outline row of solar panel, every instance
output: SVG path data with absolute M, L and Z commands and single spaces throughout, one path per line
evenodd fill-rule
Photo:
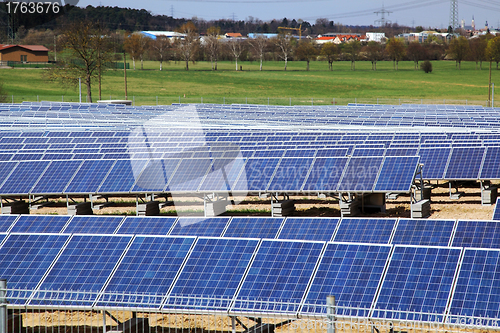
M 11 215 L 1 215 L 0 220 L 0 233 L 81 233 L 106 234 L 176 235 L 216 237 L 236 237 L 290 239 L 296 240 L 323 241 L 431 246 L 443 246 L 489 248 L 500 248 L 500 222 L 493 221 L 398 219 L 338 218 L 309 218 L 289 217 L 285 219 L 277 217 L 216 217 L 212 218 L 196 217 L 139 217 L 97 216 Z
M 171 192 L 226 192 L 243 193 L 264 191 L 283 192 L 373 192 L 409 192 L 418 164 L 419 157 L 340 157 L 338 158 L 314 158 L 202 159 L 134 160 L 92 160 L 0 162 L 0 193 L 24 195 L 31 194 L 63 194 Z
M 204 307 L 198 302 L 190 305 L 176 303 L 179 296 L 222 297 L 216 310 L 238 312 L 263 311 L 262 301 L 288 302 L 274 312 L 310 315 L 325 315 L 326 296 L 335 295 L 337 305 L 354 307 L 359 310 L 350 315 L 362 317 L 389 317 L 385 310 L 412 311 L 397 315 L 400 320 L 443 320 L 447 314 L 475 317 L 499 318 L 500 282 L 500 250 L 462 248 L 389 245 L 225 238 L 207 238 L 159 236 L 95 235 L 11 234 L 6 236 L 0 249 L 0 277 L 8 279 L 8 287 L 15 289 L 93 292 L 93 297 L 66 299 L 36 297 L 26 300 L 28 304 L 41 305 L 137 307 L 137 298 L 131 294 L 159 295 L 145 305 L 152 308 L 177 309 L 184 312 L 211 309 L 213 305 Z M 122 293 L 119 301 L 102 293 Z M 25 304 L 13 299 L 11 303 L 21 306 Z

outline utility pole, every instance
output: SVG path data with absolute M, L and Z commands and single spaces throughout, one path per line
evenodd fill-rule
M 450 20 L 449 25 L 452 29 L 452 33 L 455 33 L 459 26 L 458 15 L 458 0 L 450 0 Z
M 378 23 L 380 27 L 385 27 L 386 24 L 390 24 L 391 22 L 391 21 L 386 19 L 385 16 L 385 14 L 389 14 L 393 12 L 385 10 L 384 6 L 382 6 L 382 9 L 373 13 L 377 14 L 377 17 L 380 13 L 381 14 L 381 18 L 377 20 L 375 20 L 375 25 L 376 27 Z
M 128 98 L 127 88 L 127 84 L 126 67 L 126 53 L 124 50 L 123 54 L 124 62 L 124 79 L 125 95 L 125 100 L 129 99 Z

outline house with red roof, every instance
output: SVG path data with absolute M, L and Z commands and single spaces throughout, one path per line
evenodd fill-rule
M 0 44 L 0 62 L 5 62 L 9 61 L 18 62 L 22 62 L 24 63 L 29 62 L 48 63 L 48 50 L 45 46 L 39 45 L 4 45 Z

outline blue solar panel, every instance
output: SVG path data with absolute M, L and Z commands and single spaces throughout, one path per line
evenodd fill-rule
M 264 191 L 267 187 L 273 175 L 279 160 L 278 158 L 270 159 L 272 158 L 266 158 L 264 159 L 249 159 L 245 166 L 245 171 L 241 174 L 236 183 L 233 190 L 240 191 Z
M 230 218 L 228 217 L 215 217 L 211 218 L 199 217 L 179 217 L 177 221 L 170 234 L 173 235 L 205 236 L 210 237 L 210 236 L 217 237 L 221 236 Z
M 384 156 L 385 152 L 385 149 L 383 148 L 355 148 L 352 154 L 352 156 L 358 157 L 365 156 Z
M 396 245 L 384 278 L 375 306 L 374 317 L 397 318 L 403 320 L 442 321 L 453 284 L 455 274 L 460 258 L 461 250 L 457 248 L 433 247 L 415 247 Z M 410 313 L 401 312 L 396 314 L 389 310 L 402 311 L 410 311 Z
M 385 156 L 416 156 L 418 151 L 418 148 L 388 148 L 385 153 Z
M 357 192 L 372 191 L 377 176 L 379 172 L 383 157 L 359 157 L 357 158 L 351 158 L 348 163 L 339 185 L 339 191 L 352 191 Z
M 488 147 L 485 153 L 484 161 L 481 170 L 479 178 L 482 179 L 486 179 L 490 180 L 495 179 L 500 179 L 500 163 L 497 162 L 500 160 L 500 147 Z
M 500 219 L 500 198 L 497 198 L 493 214 L 492 220 L 496 220 L 499 221 Z
M 444 172 L 446 167 L 451 150 L 451 148 L 421 148 L 419 151 L 420 161 L 423 165 L 422 171 L 422 175 L 424 179 L 443 179 Z
M 216 304 L 212 304 L 209 307 L 227 308 L 237 289 L 244 275 L 259 241 L 255 239 L 202 238 L 199 238 L 194 248 L 174 285 L 170 294 L 172 296 L 167 301 L 165 307 L 176 307 L 176 301 L 175 296 L 190 296 L 194 295 L 204 297 L 212 297 L 223 298 Z M 192 306 L 187 305 L 182 305 L 183 310 Z
M 0 276 L 4 279 L 8 279 L 8 287 L 14 289 L 34 289 L 40 281 L 69 237 L 69 235 L 31 234 L 11 234 L 0 249 Z
M 123 217 L 105 216 L 74 216 L 67 227 L 64 229 L 64 233 L 75 233 L 98 234 L 112 234 L 116 230 L 120 223 L 123 219 Z
M 144 236 L 139 236 L 134 239 L 106 288 L 104 292 L 113 293 L 121 293 L 126 295 L 120 296 L 120 303 L 114 303 L 112 299 L 103 298 L 96 304 L 101 305 L 111 306 L 115 305 L 124 306 L 128 303 L 133 303 L 137 296 L 128 296 L 127 294 L 134 294 L 165 295 L 171 286 L 188 253 L 195 239 L 194 237 Z M 163 297 L 149 298 L 146 306 L 153 307 L 160 307 Z
M 288 217 L 285 221 L 278 238 L 283 239 L 307 240 L 314 241 L 329 241 L 331 240 L 339 220 L 338 218 L 300 218 Z
M 119 234 L 130 234 L 153 235 L 167 235 L 175 222 L 177 218 L 175 217 L 146 217 L 136 216 L 138 217 L 127 216 L 123 222 L 120 226 L 116 233 Z
M 74 235 L 71 239 L 39 288 L 42 290 L 67 290 L 76 291 L 81 290 L 89 292 L 99 292 L 104 286 L 104 284 L 112 272 L 130 241 L 133 236 L 101 235 Z M 72 299 L 58 302 L 54 300 L 50 300 L 51 305 L 57 304 L 72 305 L 84 305 L 89 306 L 95 301 L 87 295 L 85 299 L 81 299 L 82 295 L 76 295 Z M 45 304 L 50 301 L 38 300 L 32 301 L 33 304 Z
M 9 194 L 26 194 L 30 193 L 31 188 L 34 186 L 38 179 L 50 162 L 46 161 L 35 161 L 33 162 L 25 162 L 21 163 L 17 166 L 13 172 L 0 188 L 0 193 Z
M 304 182 L 304 181 L 308 174 L 313 160 L 312 158 L 283 158 L 280 162 L 269 186 L 267 190 L 270 191 L 300 191 Z
M 453 246 L 462 247 L 489 248 L 500 248 L 500 242 L 498 241 L 500 238 L 500 221 L 477 221 L 467 220 L 465 221 L 458 221 L 457 228 L 453 240 Z
M 375 185 L 374 191 L 395 192 L 409 192 L 414 179 L 418 164 L 419 159 L 418 155 L 413 157 L 387 157 L 385 158 L 378 178 Z
M 317 158 L 313 164 L 311 171 L 306 180 L 303 187 L 303 191 L 334 191 L 338 188 L 338 183 L 348 160 L 348 158 Z
M 499 318 L 500 314 L 500 310 L 499 306 L 500 302 L 500 250 L 465 249 L 462 263 L 458 275 L 457 283 L 454 291 L 450 308 L 450 315 L 458 315 L 464 318 L 468 318 L 467 323 L 473 317 L 480 318 L 484 320 L 488 319 Z M 486 323 L 488 326 L 491 322 Z
M 136 182 L 132 189 L 133 192 L 146 192 L 163 191 L 167 184 L 169 180 L 172 176 L 178 165 L 180 161 L 179 159 L 169 159 L 165 160 L 150 160 L 140 175 L 139 175 L 134 172 L 134 176 L 136 180 Z
M 333 240 L 337 242 L 375 243 L 384 244 L 388 244 L 395 224 L 398 219 L 387 219 L 365 218 L 343 218 L 340 222 L 337 232 Z
M 454 220 L 438 220 L 416 219 L 399 219 L 392 242 L 394 244 L 418 245 L 427 246 L 448 246 L 449 242 L 450 242 L 455 222 Z
M 235 185 L 237 179 L 240 174 L 244 168 L 244 160 L 240 158 L 234 159 L 214 159 L 208 173 L 200 187 L 199 191 L 230 191 Z
M 260 310 L 266 307 L 272 307 L 272 304 L 261 304 L 253 302 L 258 300 L 275 301 L 286 301 L 288 305 L 280 305 L 280 309 L 276 309 L 272 312 L 296 312 L 308 286 L 324 245 L 324 242 L 308 242 L 273 240 L 263 240 L 243 282 L 234 304 L 233 310 Z
M 347 154 L 349 149 L 347 148 L 335 148 L 333 149 L 318 149 L 316 155 L 317 159 L 319 157 L 345 157 Z
M 388 258 L 391 251 L 391 245 L 369 245 L 363 244 L 329 243 L 322 258 L 311 285 L 301 312 L 325 314 L 326 310 L 325 304 L 327 296 L 335 295 L 336 304 L 341 307 L 350 307 L 366 309 L 357 311 L 349 311 L 350 315 L 366 317 L 373 301 Z
M 223 236 L 226 237 L 236 237 L 259 238 L 274 238 L 279 230 L 284 219 L 278 217 L 274 218 L 256 217 L 233 217 L 226 231 Z
M 82 163 L 82 161 L 53 161 L 49 166 L 31 191 L 31 192 L 36 194 L 49 193 L 54 194 L 58 193 L 62 193 L 69 182 Z
M 192 191 L 197 191 L 206 174 L 207 174 L 211 165 L 212 161 L 211 159 L 183 159 L 180 163 L 178 168 L 172 176 L 168 184 L 169 190 L 173 192 Z
M 0 215 L 0 233 L 3 233 L 8 231 L 12 224 L 18 217 L 17 215 Z
M 144 168 L 148 160 L 118 160 L 113 167 L 98 190 L 98 192 L 103 193 L 107 193 L 126 192 L 130 191 L 136 180 Z
M 27 233 L 60 233 L 64 227 L 71 217 L 72 216 L 45 215 L 22 215 L 18 220 L 13 227 L 10 232 Z
M 65 193 L 95 193 L 99 187 L 105 177 L 111 168 L 115 161 L 109 160 L 86 160 L 82 165 L 67 188 L 66 187 Z
M 483 158 L 485 147 L 466 147 L 464 148 L 453 148 L 451 155 L 449 164 L 446 171 L 445 178 L 448 179 L 478 179 L 478 175 Z

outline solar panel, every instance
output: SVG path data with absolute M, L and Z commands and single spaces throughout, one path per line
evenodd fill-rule
M 31 162 L 24 162 L 19 164 L 12 173 L 6 180 L 0 188 L 0 193 L 7 194 L 21 194 L 30 193 L 31 188 L 34 186 L 40 176 L 45 170 L 49 163 L 48 161 L 35 161 Z
M 181 159 L 166 159 L 164 160 L 150 160 L 145 168 L 140 173 L 133 169 L 136 182 L 131 191 L 134 192 L 148 192 L 163 191 L 163 190 L 174 173 Z
M 67 222 L 70 220 L 71 216 L 47 215 L 22 215 L 17 221 L 10 231 L 10 232 L 27 233 L 60 233 L 63 229 Z
M 212 164 L 206 177 L 200 187 L 199 191 L 230 191 L 235 185 L 237 179 L 240 174 L 244 168 L 244 160 L 240 158 L 236 158 L 234 159 L 214 159 Z
M 237 311 L 261 310 L 265 307 L 272 307 L 272 303 L 263 305 L 258 300 L 275 301 L 286 301 L 287 305 L 281 304 L 279 309 L 273 309 L 273 312 L 294 313 L 298 311 L 299 304 L 304 296 L 324 246 L 323 242 L 286 241 L 282 240 L 263 240 L 252 263 L 237 295 L 232 310 Z
M 365 218 L 342 218 L 333 240 L 337 242 L 374 243 L 385 244 L 389 244 L 393 229 L 397 219 L 387 219 Z
M 485 147 L 465 147 L 463 148 L 453 148 L 450 158 L 450 162 L 446 170 L 445 177 L 447 179 L 478 179 L 478 176 L 483 158 Z
M 74 216 L 69 224 L 63 231 L 65 233 L 74 233 L 97 234 L 113 234 L 123 219 L 123 217 L 111 216 Z
M 65 188 L 72 178 L 82 163 L 82 161 L 53 161 L 49 166 L 44 173 L 40 178 L 31 192 L 36 194 L 49 193 L 63 193 Z
M 334 191 L 337 189 L 339 181 L 348 160 L 348 158 L 316 158 L 312 166 L 310 173 L 304 183 L 303 191 Z
M 3 279 L 7 279 L 9 288 L 16 289 L 34 289 L 40 281 L 65 243 L 68 239 L 70 235 L 38 234 L 10 234 L 3 245 L 0 249 L 0 275 Z
M 178 168 L 172 176 L 168 184 L 168 189 L 173 192 L 193 191 L 197 191 L 206 174 L 207 174 L 211 165 L 212 161 L 211 159 L 183 159 L 180 163 Z
M 418 148 L 388 148 L 385 153 L 385 156 L 417 156 L 418 154 Z
M 103 182 L 100 186 L 97 192 L 103 193 L 129 192 L 134 184 L 136 179 L 140 174 L 144 168 L 148 161 L 146 160 L 139 160 L 136 159 L 132 160 L 120 160 L 116 161 L 116 162 Z
M 302 313 L 326 314 L 326 300 L 327 296 L 335 295 L 336 305 L 340 307 L 352 307 L 357 309 L 353 311 L 349 311 L 349 315 L 354 316 L 366 317 L 376 294 L 378 286 L 391 251 L 391 245 L 375 245 L 340 243 L 328 243 L 312 282 L 304 304 L 301 310 Z M 336 311 L 338 315 L 347 315 L 340 308 Z
M 134 294 L 165 295 L 171 286 L 174 280 L 195 240 L 195 237 L 143 236 L 137 236 L 133 241 L 130 247 L 127 251 L 106 287 L 105 293 L 120 293 L 119 302 L 114 299 L 106 299 L 106 295 L 97 302 L 97 305 L 112 306 L 124 306 L 136 301 L 137 296 L 129 296 Z M 147 306 L 152 307 L 159 307 L 164 298 L 158 297 L 157 299 L 151 298 L 148 301 Z
M 275 238 L 279 230 L 284 219 L 278 217 L 274 218 L 258 217 L 233 217 L 226 231 L 223 236 L 226 237 L 235 237 L 258 238 Z
M 165 307 L 170 308 L 180 306 L 184 309 L 202 305 L 198 303 L 190 305 L 184 304 L 178 304 L 175 297 L 196 295 L 201 298 L 204 297 L 210 297 L 223 298 L 216 304 L 209 304 L 210 308 L 227 308 L 237 289 L 245 273 L 254 253 L 259 241 L 255 239 L 206 238 L 199 238 L 196 244 L 173 287 L 167 300 Z
M 0 233 L 3 233 L 8 231 L 12 224 L 18 217 L 17 215 L 0 215 Z
M 331 240 L 339 220 L 338 218 L 309 218 L 287 217 L 277 239 L 293 239 L 298 240 L 321 241 L 329 241 Z
M 40 290 L 69 290 L 74 291 L 83 290 L 89 292 L 96 292 L 95 297 L 104 286 L 104 284 L 112 272 L 131 240 L 133 236 L 103 235 L 73 235 L 58 259 L 53 266 L 40 286 Z M 31 304 L 45 304 L 49 301 L 51 305 L 73 305 L 90 306 L 96 300 L 87 297 L 83 299 L 83 294 L 77 294 L 70 300 L 47 300 L 41 299 L 33 300 Z
M 487 147 L 485 154 L 484 161 L 481 169 L 479 179 L 487 179 L 489 180 L 494 179 L 500 179 L 500 163 L 497 162 L 500 160 L 500 147 Z
M 167 235 L 173 225 L 177 219 L 176 217 L 155 217 L 131 216 L 127 216 L 116 232 L 118 234 L 128 234 L 151 235 Z
M 279 160 L 278 158 L 263 158 L 261 159 L 249 159 L 245 165 L 245 170 L 239 178 L 235 185 L 233 190 L 238 191 L 264 191 L 267 187 L 273 175 Z
M 424 179 L 443 179 L 444 172 L 446 167 L 451 150 L 451 148 L 421 148 L 419 151 L 420 161 L 423 165 L 422 171 L 422 175 Z
M 462 247 L 489 248 L 500 248 L 500 244 L 497 239 L 500 239 L 500 221 L 479 221 L 465 220 L 461 221 L 459 220 L 457 224 L 457 228 L 452 242 L 453 246 Z
M 352 154 L 352 156 L 358 157 L 365 156 L 384 156 L 385 152 L 385 149 L 383 148 L 355 148 Z
M 427 246 L 448 246 L 450 241 L 455 223 L 455 220 L 438 220 L 416 219 L 406 219 L 400 218 L 397 225 L 392 242 L 394 244 L 418 245 Z
M 450 308 L 450 314 L 468 318 L 467 322 L 473 318 L 480 318 L 486 321 L 485 324 L 490 325 L 487 319 L 499 318 L 500 314 L 500 294 L 499 290 L 500 282 L 500 251 L 489 249 L 465 249 L 462 263 L 459 272 Z
M 401 320 L 442 321 L 444 316 L 448 301 L 452 288 L 455 274 L 460 259 L 461 249 L 457 248 L 433 247 L 420 247 L 395 245 L 378 297 L 374 306 L 373 318 L 397 318 Z M 399 311 L 410 311 L 409 313 Z
M 179 217 L 170 234 L 173 235 L 205 236 L 210 237 L 210 236 L 217 237 L 221 236 L 230 218 L 228 217 L 215 217 L 211 218 L 199 217 Z
M 394 192 L 409 192 L 414 179 L 418 164 L 419 159 L 418 155 L 413 157 L 385 157 L 382 167 L 374 188 L 374 191 Z
M 500 198 L 497 198 L 493 214 L 492 220 L 500 220 L 500 207 L 499 202 L 500 204 Z
M 109 160 L 86 160 L 81 166 L 79 170 L 74 177 L 67 187 L 64 192 L 67 193 L 95 193 L 111 168 L 115 161 Z
M 269 191 L 300 191 L 300 190 L 309 171 L 313 160 L 312 158 L 283 158 L 280 162 L 270 184 L 267 189 Z
M 379 172 L 383 157 L 360 157 L 354 158 L 354 157 L 349 160 L 346 168 L 339 185 L 338 191 L 350 191 L 359 192 L 372 191 L 377 176 Z

